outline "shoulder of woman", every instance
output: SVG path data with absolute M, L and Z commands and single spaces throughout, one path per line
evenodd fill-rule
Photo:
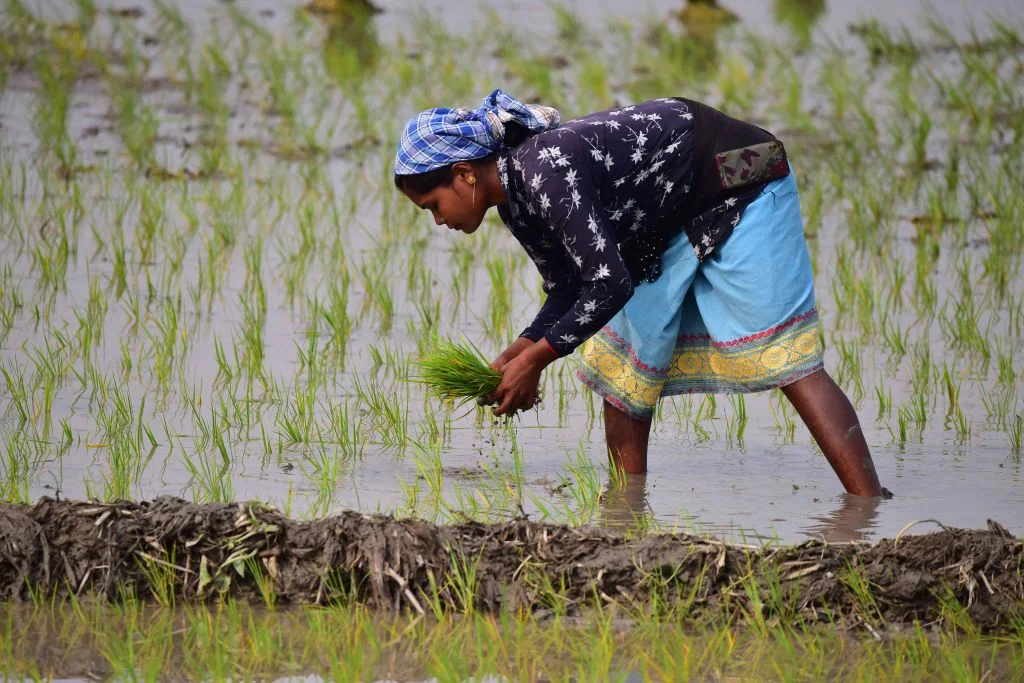
M 546 131 L 530 138 L 517 147 L 512 152 L 513 165 L 521 172 L 533 172 L 564 169 L 574 164 L 581 163 L 589 156 L 587 153 L 588 147 L 582 139 L 578 131 L 568 128 L 559 128 L 550 131 Z

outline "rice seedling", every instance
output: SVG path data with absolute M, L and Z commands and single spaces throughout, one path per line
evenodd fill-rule
M 884 378 L 880 378 L 879 384 L 875 386 L 875 393 L 878 403 L 878 411 L 877 418 L 880 419 L 884 416 L 889 417 L 892 411 L 892 388 L 886 385 Z
M 103 481 L 103 499 L 108 500 L 130 499 L 135 491 L 144 470 L 159 445 L 150 427 L 143 422 L 146 404 L 145 397 L 140 402 L 138 412 L 134 410 L 134 402 L 124 387 L 115 384 L 104 389 L 104 398 L 99 407 L 99 416 L 103 443 L 97 446 L 106 450 L 109 470 L 101 473 Z
M 365 446 L 362 436 L 362 418 L 356 416 L 351 409 L 348 401 L 331 403 L 328 409 L 328 417 L 329 423 L 324 431 L 324 436 L 329 439 L 331 443 L 339 447 L 341 457 L 347 461 L 362 459 Z
M 867 626 L 878 626 L 883 620 L 871 585 L 860 566 L 849 561 L 843 571 L 842 581 L 857 605 L 859 615 Z
M 712 439 L 712 434 L 703 427 L 701 423 L 703 419 L 707 418 L 714 419 L 712 415 L 705 414 L 706 406 L 711 405 L 706 399 L 709 395 L 705 395 L 705 400 L 702 401 L 691 421 L 695 434 L 698 443 Z
M 315 501 L 310 507 L 310 513 L 318 517 L 326 516 L 332 507 L 338 482 L 346 470 L 346 462 L 336 451 L 330 450 L 323 445 L 319 445 L 304 456 L 304 464 L 307 469 L 307 476 L 313 483 L 315 490 Z
M 956 410 L 950 419 L 952 422 L 956 437 L 955 443 L 959 445 L 964 445 L 970 441 L 972 432 L 972 427 L 970 421 L 958 406 Z
M 887 313 L 883 313 L 882 320 L 880 327 L 883 338 L 893 360 L 897 362 L 906 354 L 908 350 L 909 330 L 903 329 L 898 320 L 890 320 Z
M 371 310 L 377 311 L 379 329 L 382 334 L 386 334 L 390 331 L 395 311 L 395 304 L 390 284 L 384 275 L 387 271 L 385 259 L 382 255 L 377 263 L 365 262 L 360 268 L 364 291 L 364 299 L 361 317 Z
M 961 383 L 954 380 L 947 365 L 943 363 L 943 384 L 945 388 L 948 401 L 948 405 L 947 416 L 960 409 L 959 399 Z
M 6 439 L 3 456 L 0 460 L 0 493 L 5 501 L 17 503 L 27 503 L 31 501 L 30 492 L 30 485 L 42 464 L 38 445 L 29 441 L 28 435 L 23 432 L 15 432 Z
M 437 338 L 428 354 L 413 362 L 420 373 L 418 380 L 424 385 L 431 396 L 450 405 L 461 406 L 472 400 L 490 395 L 498 386 L 501 380 L 501 373 L 491 367 L 479 349 L 470 342 L 459 343 L 447 338 Z
M 909 411 L 906 407 L 901 405 L 897 409 L 897 430 L 893 431 L 892 426 L 888 426 L 889 431 L 894 441 L 902 447 L 906 444 L 908 436 L 909 426 L 911 419 Z
M 836 374 L 836 381 L 842 386 L 853 385 L 853 400 L 856 405 L 864 396 L 863 379 L 862 352 L 860 344 L 854 340 L 847 341 L 844 337 L 836 339 L 840 354 L 840 362 Z
M 500 343 L 505 341 L 511 305 L 511 294 L 509 286 L 513 274 L 506 272 L 506 266 L 499 258 L 487 261 L 487 268 L 491 286 L 489 301 L 489 313 L 485 327 L 488 331 L 491 338 Z
M 431 504 L 435 509 L 443 502 L 443 482 L 441 453 L 439 449 L 435 447 L 429 448 L 421 443 L 414 443 L 413 448 L 418 473 L 417 478 L 425 481 L 428 486 Z M 413 496 L 412 505 L 415 510 L 415 505 L 418 500 L 418 496 Z M 413 491 L 418 491 L 418 484 Z
M 1009 419 L 1011 410 L 1010 405 L 1011 398 L 1016 399 L 1015 395 L 1011 392 L 998 386 L 994 389 L 990 391 L 983 384 L 979 388 L 980 398 L 985 409 L 987 418 L 998 428 L 1004 428 Z
M 307 388 L 296 387 L 295 391 L 285 405 L 284 410 L 278 413 L 277 419 L 278 427 L 278 436 L 286 446 L 290 446 L 309 443 L 314 440 L 315 420 L 315 393 Z
M 179 441 L 179 450 L 184 466 L 190 477 L 190 487 L 195 502 L 230 502 L 234 500 L 233 474 L 232 462 L 223 435 L 219 428 L 219 418 L 214 414 L 212 436 L 215 453 L 198 452 L 190 455 Z
M 784 442 L 792 443 L 795 436 L 796 424 L 795 420 L 796 416 L 795 410 L 790 402 L 785 397 L 781 391 L 774 391 L 770 393 L 769 403 L 776 429 L 783 437 Z
M 744 435 L 748 421 L 745 399 L 742 394 L 730 394 L 729 399 L 733 409 L 733 416 L 726 415 L 726 423 L 727 443 L 731 449 L 733 440 L 733 434 L 740 449 L 743 447 Z
M 1015 367 L 1015 351 L 1012 347 L 1004 353 L 1000 348 L 1000 344 L 997 341 L 996 348 L 998 373 L 997 378 L 998 382 L 1009 387 L 1014 387 L 1017 377 L 1017 371 Z
M 400 396 L 396 391 L 386 392 L 378 383 L 368 383 L 356 378 L 354 385 L 358 402 L 364 406 L 371 418 L 371 423 L 377 431 L 382 444 L 401 453 L 411 444 L 409 432 L 408 395 L 404 404 L 400 402 Z
M 593 518 L 606 491 L 601 481 L 599 472 L 588 455 L 581 440 L 572 459 L 568 459 L 563 467 L 562 482 L 569 493 L 569 499 L 563 503 L 563 510 L 565 517 L 565 523 L 576 526 L 589 523 Z M 574 504 L 573 508 L 568 505 L 570 499 Z M 611 470 L 616 469 L 609 464 Z
M 175 302 L 167 299 L 161 311 L 163 317 L 153 320 L 154 331 L 146 331 L 151 343 L 151 350 L 150 355 L 152 372 L 158 387 L 167 388 L 171 379 L 175 359 L 178 355 L 178 346 L 187 344 L 187 333 L 180 325 L 178 316 L 181 306 L 180 298 Z
M 1006 429 L 1011 449 L 1015 454 L 1019 454 L 1024 443 L 1024 415 L 1018 412 L 1008 423 Z

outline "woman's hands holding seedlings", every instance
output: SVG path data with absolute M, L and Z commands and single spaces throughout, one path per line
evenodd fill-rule
M 557 355 L 548 342 L 542 338 L 539 342 L 533 342 L 525 338 L 520 338 L 493 362 L 491 366 L 503 372 L 502 380 L 498 387 L 489 398 L 491 403 L 498 403 L 493 413 L 498 416 L 513 414 L 517 411 L 531 409 L 538 401 L 538 387 L 541 374 L 544 368 L 556 359 Z
M 506 365 L 518 356 L 525 350 L 535 343 L 526 337 L 519 337 L 493 361 L 491 362 L 490 367 L 502 373 Z M 495 393 L 487 396 L 481 397 L 476 401 L 479 406 L 497 406 L 498 402 Z

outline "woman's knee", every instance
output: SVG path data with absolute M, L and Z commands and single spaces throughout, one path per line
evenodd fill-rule
M 796 397 L 805 395 L 809 392 L 819 391 L 834 384 L 830 376 L 823 367 L 793 382 L 779 388 L 791 401 Z

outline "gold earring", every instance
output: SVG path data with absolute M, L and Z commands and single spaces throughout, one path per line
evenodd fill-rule
M 471 176 L 467 180 L 471 185 L 473 189 L 472 194 L 472 205 L 475 206 L 475 177 Z

